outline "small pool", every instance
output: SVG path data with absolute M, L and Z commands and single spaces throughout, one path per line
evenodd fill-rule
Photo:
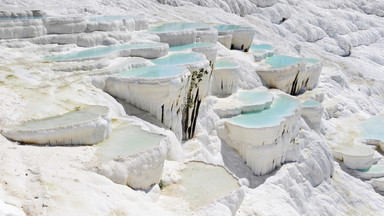
M 302 59 L 302 60 L 308 63 L 315 64 L 319 63 L 320 61 L 315 59 L 305 58 Z
M 268 101 L 272 101 L 273 97 L 272 94 L 266 92 L 248 91 L 243 91 L 238 93 L 237 99 L 243 103 L 247 105 L 249 104 L 253 104 L 260 103 Z
M 304 107 L 315 107 L 321 105 L 321 103 L 317 101 L 313 100 L 307 100 L 305 101 L 301 104 L 303 108 Z
M 252 27 L 248 27 L 236 25 L 218 25 L 213 27 L 218 30 L 220 32 L 230 31 L 239 30 L 253 30 L 253 28 Z
M 109 138 L 97 145 L 96 153 L 100 160 L 108 160 L 135 154 L 142 152 L 157 146 L 163 138 L 163 136 L 143 131 L 139 126 L 129 125 L 123 125 L 118 128 L 113 130 Z
M 186 164 L 186 168 L 180 172 L 181 179 L 178 183 L 165 187 L 163 192 L 170 195 L 180 195 L 185 201 L 189 203 L 191 209 L 193 210 L 211 204 L 215 200 L 221 197 L 228 195 L 232 192 L 240 187 L 236 178 L 232 176 L 229 172 L 222 167 L 218 166 L 211 165 L 199 162 L 190 162 Z
M 301 60 L 303 59 L 289 56 L 282 56 L 276 55 L 278 56 L 273 56 L 266 59 L 265 62 L 267 64 L 272 65 L 270 66 L 274 69 L 277 68 L 281 68 L 296 64 L 297 64 L 303 61 Z
M 365 169 L 358 169 L 359 172 L 370 173 L 384 173 L 384 164 L 375 164 L 370 167 L 371 168 Z
M 90 16 L 89 21 L 98 22 L 106 22 L 118 20 L 121 20 L 133 18 L 136 16 L 128 16 L 118 15 L 116 16 L 103 16 L 91 17 Z
M 251 128 L 258 128 L 272 126 L 278 124 L 282 121 L 285 116 L 290 115 L 294 112 L 294 110 L 298 108 L 300 104 L 297 99 L 284 95 L 279 95 L 274 101 L 269 109 L 264 110 L 260 111 L 247 113 L 228 119 L 228 123 L 229 122 L 233 124 Z
M 104 56 L 114 52 L 119 51 L 130 49 L 143 48 L 147 48 L 163 46 L 163 44 L 159 43 L 140 43 L 136 44 L 126 44 L 113 46 L 109 46 L 94 48 L 87 49 L 82 51 L 61 55 L 46 57 L 46 60 L 51 61 L 55 61 L 72 60 L 86 58 L 92 58 Z
M 191 43 L 193 44 L 189 44 L 178 46 L 174 46 L 169 48 L 169 51 L 173 52 L 182 51 L 194 48 L 208 47 L 212 47 L 216 45 L 213 43 Z
M 169 32 L 186 30 L 190 29 L 207 28 L 211 28 L 210 25 L 199 23 L 178 22 L 172 22 L 174 23 L 167 23 L 162 25 L 150 27 L 148 31 L 152 33 L 156 33 Z
M 253 50 L 272 50 L 275 48 L 271 45 L 267 44 L 261 44 L 257 45 L 251 45 L 250 49 Z
M 203 54 L 197 53 L 182 53 L 178 54 L 173 54 L 166 57 L 153 60 L 151 62 L 155 64 L 156 65 L 182 65 L 195 63 L 200 62 L 206 60 L 205 56 Z
M 179 75 L 184 73 L 188 70 L 185 67 L 181 66 L 145 66 L 147 67 L 143 67 L 135 68 L 122 72 L 117 75 L 118 77 L 137 78 L 160 78 L 171 77 Z
M 384 117 L 371 117 L 363 122 L 361 125 L 361 130 L 360 137 L 364 139 L 369 139 L 378 140 L 384 142 Z
M 74 125 L 93 120 L 97 118 L 101 115 L 105 115 L 108 111 L 108 108 L 103 106 L 91 106 L 78 110 L 69 112 L 62 115 L 55 116 L 26 122 L 19 125 L 14 129 L 19 130 L 25 131 L 34 130 L 43 130 L 52 128 L 63 127 Z
M 222 60 L 218 60 L 217 62 L 216 60 L 215 67 L 216 69 L 223 68 L 231 68 L 238 67 L 239 65 L 233 62 Z

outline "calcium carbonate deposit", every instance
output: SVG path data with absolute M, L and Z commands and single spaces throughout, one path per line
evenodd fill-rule
M 306 0 L 82 0 L 0 0 L 0 216 L 71 215 L 188 215 L 210 216 L 299 215 L 384 215 L 384 16 L 384 2 L 380 0 Z

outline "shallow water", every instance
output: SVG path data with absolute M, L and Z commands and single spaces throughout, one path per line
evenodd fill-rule
M 166 57 L 153 60 L 151 61 L 156 65 L 183 65 L 188 64 L 195 63 L 206 60 L 205 56 L 203 54 L 197 53 L 181 53 L 179 54 L 173 54 Z
M 238 67 L 239 65 L 235 63 L 228 61 L 222 60 L 218 60 L 217 62 L 216 60 L 215 67 L 216 68 L 231 68 Z
M 251 128 L 258 128 L 272 126 L 278 124 L 283 120 L 285 116 L 290 115 L 294 112 L 295 109 L 299 107 L 299 102 L 294 98 L 287 96 L 283 95 L 279 95 L 274 101 L 269 109 L 264 110 L 260 111 L 242 114 L 238 116 L 228 119 L 228 122 L 238 125 Z
M 261 44 L 257 45 L 253 45 L 249 48 L 252 50 L 272 50 L 275 48 L 271 45 L 267 44 Z
M 122 72 L 117 75 L 119 77 L 127 77 L 146 78 L 158 78 L 171 77 L 176 76 L 183 73 L 187 71 L 188 70 L 184 67 L 180 66 L 145 66 L 147 67 L 143 67 L 135 68 Z
M 190 204 L 191 209 L 196 209 L 200 207 L 206 206 L 210 204 L 215 200 L 219 198 L 229 194 L 240 187 L 237 180 L 223 168 L 216 166 L 202 163 L 198 162 L 190 162 L 186 164 L 186 168 L 180 172 L 180 173 L 182 179 L 177 183 L 166 187 L 164 192 L 170 195 L 180 195 L 184 200 Z
M 368 169 L 364 169 L 358 170 L 358 171 L 366 173 L 375 173 L 384 172 L 384 164 L 375 164 L 373 165 L 369 168 Z
M 157 146 L 160 142 L 163 136 L 143 131 L 139 126 L 129 125 L 125 125 L 113 130 L 109 138 L 105 140 L 101 143 L 97 145 L 97 156 L 101 159 L 109 160 L 110 159 L 127 156 L 139 153 Z
M 173 52 L 186 50 L 188 49 L 204 47 L 212 47 L 216 45 L 213 43 L 191 43 L 193 44 L 189 44 L 177 46 L 170 47 L 169 51 Z
M 277 55 L 279 56 L 273 56 L 266 59 L 265 63 L 271 65 L 273 69 L 274 68 L 281 68 L 296 64 L 297 64 L 303 61 L 302 59 L 294 57 L 288 56 L 281 56 Z
M 26 122 L 16 127 L 16 129 L 21 130 L 38 130 L 47 129 L 55 127 L 60 127 L 77 124 L 95 119 L 99 116 L 108 113 L 108 107 L 98 106 L 90 106 L 92 107 L 87 107 L 80 110 L 69 112 L 62 115 L 55 116 L 36 120 Z
M 379 140 L 383 142 L 384 142 L 384 117 L 372 117 L 362 122 L 361 126 L 361 130 L 360 137 L 364 139 L 368 139 Z
M 95 48 L 92 48 L 81 51 L 60 55 L 48 57 L 46 59 L 51 61 L 70 60 L 86 58 L 98 57 L 106 55 L 114 52 L 119 51 L 130 49 L 141 48 L 148 48 L 161 46 L 164 44 L 158 43 L 139 43 L 137 44 L 127 44 L 112 46 L 107 46 Z

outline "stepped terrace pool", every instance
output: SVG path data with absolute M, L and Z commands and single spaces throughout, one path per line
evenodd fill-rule
M 238 116 L 228 119 L 228 122 L 233 124 L 251 128 L 258 128 L 272 126 L 278 124 L 283 120 L 285 116 L 290 115 L 294 112 L 295 109 L 300 106 L 299 102 L 295 99 L 291 97 L 283 95 L 279 95 L 274 101 L 269 109 L 264 110 L 260 111 L 242 114 Z M 263 97 L 265 96 L 260 96 Z

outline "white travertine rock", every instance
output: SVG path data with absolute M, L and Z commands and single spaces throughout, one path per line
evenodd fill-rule
M 4 21 L 0 22 L 0 39 L 15 39 L 30 38 L 37 37 L 45 35 L 47 31 L 43 24 L 42 20 L 36 19 L 34 20 L 14 20 Z
M 106 38 L 113 38 L 124 43 L 130 41 L 132 37 L 130 32 L 122 32 L 116 31 L 118 32 L 95 32 L 89 33 L 67 34 L 61 34 L 55 35 L 57 34 L 46 35 L 39 37 L 29 39 L 30 42 L 38 44 L 75 44 L 81 47 L 91 47 L 101 45 Z
M 265 109 L 269 109 L 274 99 L 273 95 L 265 91 L 253 90 L 247 91 L 241 91 L 226 98 L 218 98 L 216 102 L 214 103 L 213 108 L 214 112 L 221 118 L 226 118 L 236 116 L 244 113 L 260 111 Z
M 97 145 L 97 153 L 98 159 L 96 163 L 96 171 L 110 179 L 114 182 L 120 184 L 127 185 L 132 188 L 146 190 L 152 185 L 159 183 L 164 164 L 167 154 L 169 142 L 168 138 L 162 135 L 152 133 L 145 131 L 138 126 L 131 123 L 124 123 L 120 122 L 119 125 L 114 127 L 112 132 L 110 138 Z
M 308 73 L 305 73 L 305 63 L 299 63 L 281 68 L 270 69 L 262 70 L 263 69 L 257 70 L 258 74 L 268 87 L 272 88 L 276 88 L 290 94 L 295 95 L 300 91 L 303 86 L 301 85 L 305 78 L 309 79 Z M 301 76 L 302 73 L 305 76 Z
M 161 42 L 169 44 L 171 46 L 175 46 L 189 44 L 196 42 L 197 33 L 196 30 L 192 29 L 186 29 L 188 30 L 174 31 L 168 32 L 164 32 L 154 33 L 159 36 Z
M 239 180 L 230 172 L 225 167 L 199 162 L 190 161 L 186 164 L 184 169 L 182 169 L 178 174 L 182 177 L 179 181 L 164 188 L 161 193 L 165 196 L 172 196 L 179 199 L 186 203 L 186 205 L 190 212 L 194 212 L 198 215 L 215 215 L 214 212 L 221 212 L 222 214 L 224 208 L 227 215 L 235 215 L 243 200 L 245 195 L 244 188 L 239 184 Z
M 48 17 L 50 18 L 45 18 L 44 17 L 43 22 L 48 34 L 66 34 L 81 33 L 86 31 L 87 29 L 87 21 L 85 17 Z
M 210 28 L 200 28 L 196 29 L 197 34 L 196 38 L 196 42 L 216 43 L 218 40 L 218 33 L 216 29 Z
M 316 101 L 310 100 L 306 100 L 306 101 L 302 103 L 302 111 L 301 113 L 302 117 L 311 129 L 316 130 L 314 131 L 319 132 L 321 127 L 321 123 L 322 115 L 324 111 L 324 109 L 321 103 Z
M 196 42 L 204 42 L 217 43 L 217 32 L 208 25 L 204 24 L 196 23 L 181 23 L 175 23 L 169 23 L 153 27 L 149 29 L 149 33 L 155 34 L 159 36 L 161 42 L 167 43 L 171 46 L 177 46 L 195 43 Z
M 123 99 L 127 102 L 135 106 L 152 114 L 166 126 L 175 132 L 176 136 L 181 140 L 182 132 L 182 109 L 189 85 L 189 81 L 190 71 L 186 68 L 182 69 L 173 67 L 160 67 L 154 66 L 153 71 L 180 70 L 178 74 L 173 76 L 140 78 L 141 77 L 124 77 L 120 76 L 107 78 L 105 85 L 104 90 L 114 96 Z M 143 70 L 139 68 L 138 70 Z
M 219 42 L 228 49 L 231 49 L 232 39 L 233 36 L 232 35 L 230 32 L 223 32 L 218 34 L 218 42 Z
M 301 109 L 299 100 L 287 95 L 279 94 L 275 94 L 275 99 L 270 108 L 259 112 L 244 114 L 219 122 L 217 125 L 218 134 L 226 143 L 237 151 L 256 175 L 265 175 L 286 161 L 285 156 L 290 148 L 290 145 L 294 145 L 296 136 L 298 132 L 298 122 L 300 118 Z
M 242 50 L 247 53 L 251 45 L 255 34 L 255 30 L 252 28 L 234 25 L 220 25 L 215 27 L 218 31 L 219 35 L 219 42 L 220 42 L 225 46 L 228 48 L 229 41 L 229 37 L 228 36 L 222 37 L 220 39 L 220 36 L 229 34 L 232 35 L 232 39 L 230 49 L 235 49 Z
M 46 145 L 91 145 L 102 141 L 109 136 L 111 129 L 110 123 L 111 119 L 109 108 L 102 106 L 89 106 L 84 108 L 61 115 L 30 121 L 9 127 L 2 131 L 2 135 L 8 138 L 22 143 Z
M 306 88 L 309 90 L 310 90 L 314 89 L 317 85 L 319 80 L 320 74 L 322 70 L 323 64 L 321 61 L 309 62 L 307 61 L 306 67 L 306 71 L 311 74 L 311 75 L 307 84 Z
M 218 60 L 214 67 L 212 75 L 211 86 L 211 94 L 216 95 L 223 96 L 232 94 L 236 92 L 237 90 L 237 84 L 240 77 L 240 66 L 236 63 L 235 63 L 233 59 L 227 58 L 223 58 Z
M 367 169 L 371 167 L 373 162 L 373 159 L 374 151 L 371 147 L 359 144 L 355 144 L 352 146 L 350 146 L 342 148 L 336 148 L 332 149 L 332 153 L 336 159 L 343 161 L 346 166 L 351 169 Z
M 310 59 L 302 59 L 293 57 L 285 56 L 273 56 L 268 58 L 263 62 L 266 66 L 260 68 L 256 71 L 263 80 L 266 85 L 271 88 L 277 88 L 283 91 L 292 95 L 296 95 L 303 91 L 307 89 L 312 89 L 316 87 L 320 74 L 322 67 L 322 63 L 316 60 Z

